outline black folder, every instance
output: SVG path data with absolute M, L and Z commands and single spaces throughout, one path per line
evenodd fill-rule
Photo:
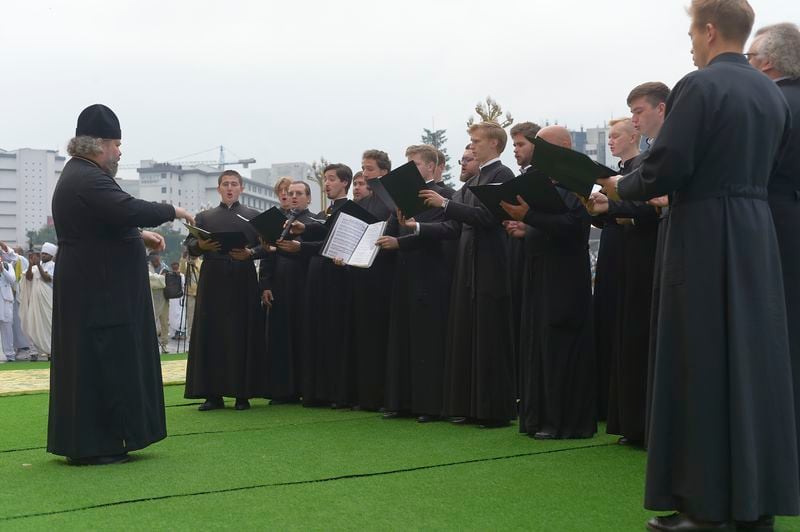
M 347 200 L 329 216 L 325 222 L 325 224 L 330 229 L 335 221 L 337 213 L 344 212 L 369 224 L 376 223 L 380 220 L 358 204 L 351 200 Z
M 532 170 L 504 183 L 497 183 L 469 186 L 469 188 L 495 217 L 500 221 L 513 219 L 500 205 L 501 200 L 513 204 L 518 204 L 517 195 L 521 196 L 532 209 L 546 214 L 562 214 L 568 210 L 561 196 L 552 181 L 543 173 L 537 170 Z
M 423 199 L 419 197 L 419 192 L 426 188 L 426 184 L 413 161 L 399 167 L 380 178 L 380 184 L 376 187 L 382 187 L 388 194 L 396 207 L 400 209 L 406 218 L 410 218 L 428 209 Z M 383 200 L 373 183 L 377 180 L 373 179 L 367 182 L 379 196 Z
M 246 248 L 249 243 L 248 237 L 242 231 L 233 231 L 229 232 L 212 232 L 210 238 L 215 241 L 220 243 L 220 248 L 218 252 L 225 254 L 234 249 L 241 249 Z
M 391 212 L 395 212 L 398 208 L 391 196 L 384 186 L 380 179 L 381 178 L 374 178 L 366 181 L 367 185 L 371 190 Z
M 287 218 L 279 208 L 273 206 L 269 209 L 261 213 L 248 221 L 254 227 L 265 242 L 274 243 L 278 240 L 283 230 Z
M 587 155 L 567 148 L 549 143 L 538 137 L 534 141 L 535 148 L 533 154 L 532 165 L 540 171 L 549 176 L 568 189 L 583 197 L 588 198 L 597 179 L 618 175 L 619 171 L 611 169 L 594 161 Z

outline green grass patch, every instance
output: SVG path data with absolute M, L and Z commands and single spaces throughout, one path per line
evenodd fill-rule
M 252 410 L 239 412 L 232 409 L 197 412 L 199 401 L 183 399 L 183 386 L 165 387 L 169 438 L 136 454 L 130 464 L 102 467 L 72 467 L 44 451 L 48 396 L 44 394 L 0 398 L 0 426 L 12 429 L 0 431 L 0 530 L 220 530 L 227 529 L 332 530 L 577 530 L 641 531 L 650 513 L 642 509 L 645 452 L 615 445 L 615 437 L 600 435 L 588 440 L 536 441 L 517 433 L 516 427 L 488 430 L 442 423 L 420 425 L 410 419 L 384 420 L 374 413 L 324 409 L 305 409 L 297 405 L 268 406 L 266 400 L 254 400 Z M 781 519 L 777 530 L 800 530 L 798 519 Z

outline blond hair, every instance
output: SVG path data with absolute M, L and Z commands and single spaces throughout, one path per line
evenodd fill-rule
M 707 24 L 711 24 L 716 27 L 722 37 L 726 40 L 744 45 L 750 34 L 754 23 L 755 15 L 753 10 L 747 0 L 692 0 L 691 5 L 687 10 L 692 19 L 692 24 L 696 27 L 702 27 Z
M 440 159 L 438 150 L 430 145 L 422 144 L 420 145 L 412 145 L 407 148 L 405 154 L 407 158 L 418 156 L 426 163 L 431 163 L 438 166 Z
M 490 140 L 497 140 L 497 147 L 498 153 L 502 153 L 506 146 L 508 137 L 504 129 L 499 124 L 492 122 L 481 122 L 471 125 L 467 131 L 469 134 L 473 134 L 477 132 L 483 133 L 486 138 Z

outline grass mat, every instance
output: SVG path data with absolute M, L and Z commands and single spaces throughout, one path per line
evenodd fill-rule
M 130 464 L 97 468 L 65 466 L 63 459 L 45 453 L 47 394 L 0 398 L 0 426 L 14 428 L 0 432 L 0 530 L 168 529 L 172 530 L 261 529 L 487 529 L 572 530 L 643 530 L 648 513 L 641 508 L 645 453 L 613 444 L 616 439 L 603 435 L 592 439 L 540 442 L 518 434 L 515 428 L 489 430 L 439 423 L 420 425 L 409 419 L 383 420 L 373 413 L 267 405 L 265 401 L 254 401 L 252 410 L 240 412 L 229 409 L 201 413 L 196 410 L 197 401 L 182 399 L 183 386 L 165 387 L 169 438 L 136 454 Z M 778 530 L 800 530 L 798 519 L 779 520 Z

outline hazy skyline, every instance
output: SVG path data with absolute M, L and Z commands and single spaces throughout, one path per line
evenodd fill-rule
M 289 161 L 312 161 L 320 157 L 358 167 L 364 149 L 386 149 L 396 166 L 404 161 L 404 147 L 419 142 L 423 128 L 447 129 L 449 155 L 456 161 L 468 139 L 464 128 L 475 104 L 490 94 L 518 121 L 558 122 L 572 128 L 598 126 L 610 118 L 629 114 L 624 100 L 630 88 L 644 81 L 660 80 L 671 86 L 692 69 L 685 0 L 642 0 L 545 2 L 536 0 L 502 3 L 446 0 L 410 1 L 388 4 L 367 1 L 273 3 L 268 2 L 154 1 L 119 2 L 38 0 L 30 3 L 14 2 L 4 6 L 0 26 L 4 76 L 0 88 L 3 111 L 0 148 L 10 150 L 24 147 L 58 149 L 64 154 L 79 112 L 90 103 L 106 103 L 120 116 L 123 134 L 123 165 L 137 165 L 141 159 L 168 160 L 222 145 L 241 158 L 256 157 L 256 168 Z M 756 13 L 756 27 L 783 21 L 800 22 L 800 4 L 772 0 L 751 2 Z M 514 163 L 509 148 L 503 161 Z M 120 174 L 135 177 L 135 169 Z M 217 159 L 213 152 L 200 158 Z

